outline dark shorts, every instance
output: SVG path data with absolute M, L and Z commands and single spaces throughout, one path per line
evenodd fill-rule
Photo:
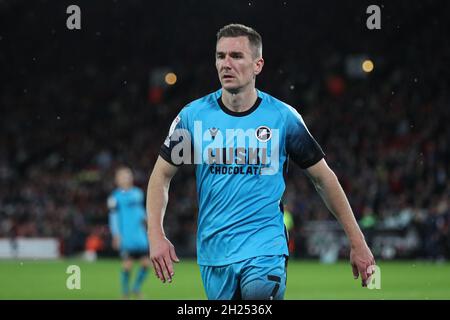
M 130 259 L 138 260 L 144 258 L 148 258 L 149 256 L 149 251 L 147 250 L 122 250 L 120 254 L 120 255 L 123 260 Z

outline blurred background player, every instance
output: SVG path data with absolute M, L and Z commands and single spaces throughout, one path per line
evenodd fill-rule
M 144 196 L 142 190 L 133 185 L 133 174 L 130 168 L 126 167 L 120 167 L 116 172 L 115 180 L 117 187 L 108 198 L 108 207 L 110 211 L 109 218 L 109 223 L 111 232 L 113 239 L 113 247 L 119 251 L 122 259 L 121 283 L 123 299 L 129 298 L 130 292 L 130 276 L 132 269 L 134 260 L 140 260 L 140 267 L 131 291 L 138 298 L 142 298 L 141 287 L 146 277 L 149 264 L 148 252 L 149 248 L 146 232 L 146 213 L 144 207 Z

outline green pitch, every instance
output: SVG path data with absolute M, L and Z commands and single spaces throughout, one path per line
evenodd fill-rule
M 381 272 L 381 290 L 362 288 L 359 279 L 354 281 L 349 263 L 341 262 L 336 264 L 324 265 L 314 261 L 290 260 L 288 270 L 288 283 L 285 298 L 290 299 L 450 299 L 450 263 L 438 264 L 422 262 L 378 262 Z M 100 260 L 92 263 L 81 260 L 37 261 L 0 260 L 0 299 L 120 299 L 119 276 L 120 264 L 119 260 Z M 198 266 L 191 260 L 184 260 L 176 265 L 174 282 L 170 284 L 163 284 L 151 273 L 144 285 L 143 290 L 146 299 L 205 299 Z M 66 272 L 69 265 L 79 265 L 81 272 L 80 283 L 81 289 L 67 290 L 66 283 L 69 276 Z

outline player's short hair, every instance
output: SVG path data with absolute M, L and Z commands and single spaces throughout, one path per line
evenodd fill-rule
M 262 38 L 260 34 L 252 28 L 241 24 L 237 24 L 229 24 L 223 27 L 218 31 L 217 36 L 217 43 L 221 38 L 228 37 L 236 37 L 245 36 L 247 37 L 252 48 L 254 57 L 262 57 Z

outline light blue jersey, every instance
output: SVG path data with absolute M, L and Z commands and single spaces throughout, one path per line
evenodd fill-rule
M 108 208 L 110 209 L 109 222 L 111 233 L 120 237 L 120 251 L 148 251 L 148 244 L 146 228 L 146 213 L 143 205 L 144 201 L 144 194 L 138 187 L 133 187 L 127 190 L 119 189 L 114 190 L 108 199 Z
M 325 156 L 321 148 L 310 134 L 299 113 L 290 106 L 261 91 L 257 91 L 258 99 L 250 109 L 244 112 L 233 112 L 225 107 L 220 99 L 223 91 L 219 90 L 200 99 L 194 101 L 183 108 L 172 124 L 167 138 L 161 148 L 160 155 L 167 161 L 175 165 L 190 163 L 196 164 L 197 191 L 199 206 L 197 242 L 197 260 L 200 265 L 211 266 L 222 266 L 258 256 L 288 255 L 287 242 L 280 203 L 285 187 L 283 168 L 289 155 L 301 168 L 307 168 L 321 160 Z

